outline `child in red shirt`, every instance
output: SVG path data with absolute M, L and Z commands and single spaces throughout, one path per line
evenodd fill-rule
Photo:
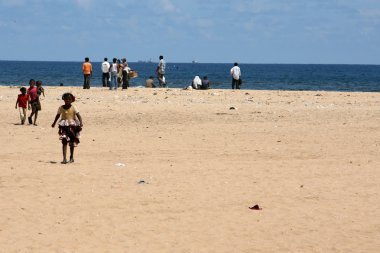
M 27 107 L 30 108 L 29 101 L 29 95 L 25 93 L 27 91 L 25 87 L 21 87 L 20 90 L 21 94 L 19 94 L 17 99 L 15 109 L 16 107 L 16 110 L 18 105 L 20 115 L 21 123 L 22 124 L 24 124 L 26 119 L 26 109 Z

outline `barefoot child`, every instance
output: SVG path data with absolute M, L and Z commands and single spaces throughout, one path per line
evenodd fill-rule
M 37 87 L 35 85 L 35 80 L 33 79 L 32 78 L 29 82 L 30 87 L 28 88 L 27 92 L 29 96 L 29 104 L 31 107 L 32 111 L 29 117 L 28 118 L 29 124 L 33 124 L 36 125 L 37 115 L 38 117 L 39 104 L 37 91 L 38 91 Z M 34 115 L 34 121 L 33 123 L 32 119 Z
M 19 94 L 17 99 L 15 109 L 16 107 L 16 110 L 18 105 L 20 115 L 21 123 L 22 124 L 24 124 L 26 119 L 26 109 L 27 107 L 30 108 L 28 101 L 29 95 L 25 93 L 27 91 L 25 87 L 21 87 L 20 90 L 21 94 Z
M 71 145 L 70 146 L 70 163 L 74 162 L 74 149 L 79 143 L 80 132 L 83 126 L 82 119 L 76 107 L 70 104 L 75 101 L 75 97 L 70 93 L 65 93 L 62 97 L 65 103 L 65 104 L 59 107 L 57 114 L 52 125 L 53 129 L 60 116 L 61 118 L 60 122 L 58 123 L 59 127 L 59 132 L 60 138 L 59 138 L 62 142 L 63 159 L 62 164 L 66 164 L 67 162 L 66 156 L 67 152 L 67 144 Z
M 37 92 L 38 96 L 41 96 L 41 93 L 45 98 L 44 88 L 42 86 L 42 81 L 38 80 L 36 83 L 37 88 Z
M 40 98 L 42 94 L 44 98 L 45 97 L 44 88 L 42 86 L 42 81 L 38 80 L 36 83 L 37 90 L 38 104 L 37 108 L 39 112 L 41 109 L 41 102 Z

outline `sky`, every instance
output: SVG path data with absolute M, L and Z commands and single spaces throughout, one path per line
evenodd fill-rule
M 91 61 L 102 61 L 104 57 L 126 58 L 131 62 L 151 59 L 157 63 L 159 55 L 164 55 L 167 62 L 190 62 L 194 60 L 204 63 L 229 63 L 233 62 L 246 63 L 349 64 L 380 64 L 380 0 L 0 0 L 0 60 L 83 61 L 84 57 L 89 57 Z

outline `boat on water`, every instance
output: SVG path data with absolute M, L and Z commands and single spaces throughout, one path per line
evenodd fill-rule
M 153 63 L 151 59 L 147 60 L 139 60 L 136 62 L 141 63 Z

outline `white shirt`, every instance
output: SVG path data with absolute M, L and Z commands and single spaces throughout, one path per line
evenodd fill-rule
M 110 64 L 109 63 L 105 61 L 104 63 L 103 61 L 101 68 L 103 73 L 108 73 L 109 72 Z
M 232 76 L 235 80 L 239 80 L 241 75 L 241 72 L 239 67 L 238 66 L 234 66 L 233 69 L 232 67 L 230 72 Z
M 166 63 L 165 63 L 164 59 L 161 59 L 159 62 L 158 67 L 159 69 L 158 70 L 160 74 L 164 74 L 165 72 Z
M 199 76 L 195 76 L 195 78 L 193 80 L 193 88 L 196 89 L 200 86 L 201 86 L 202 82 Z
M 117 71 L 117 63 L 113 63 L 111 66 L 111 72 L 112 72 L 116 73 Z
M 127 71 L 125 72 L 129 73 L 131 69 L 127 66 L 129 65 L 125 65 L 123 69 L 123 71 Z

